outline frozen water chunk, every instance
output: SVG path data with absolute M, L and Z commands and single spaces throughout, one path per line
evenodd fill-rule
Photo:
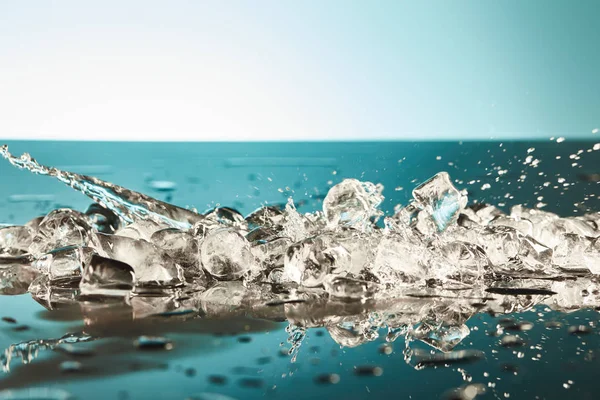
M 94 254 L 83 270 L 83 275 L 79 286 L 82 295 L 91 296 L 117 296 L 122 297 L 128 295 L 133 288 L 135 278 L 133 270 L 131 266 L 122 262 L 102 257 Z
M 85 265 L 92 256 L 93 249 L 70 246 L 54 250 L 38 258 L 32 265 L 40 271 L 49 277 L 51 284 L 58 285 L 67 285 L 73 282 L 78 282 L 81 277 L 81 273 Z
M 167 228 L 153 233 L 151 239 L 152 243 L 163 250 L 179 265 L 184 269 L 184 275 L 187 280 L 201 279 L 204 278 L 204 273 L 201 267 L 199 248 L 199 240 L 189 232 L 180 230 L 176 228 Z
M 378 278 L 381 283 L 395 285 L 418 282 L 424 279 L 427 274 L 427 270 L 424 265 L 428 260 L 428 253 L 425 247 L 417 247 L 403 240 L 403 238 L 397 235 L 392 235 L 382 239 L 377 246 L 377 251 L 371 272 Z
M 252 252 L 256 258 L 261 264 L 263 268 L 268 271 L 273 268 L 280 268 L 284 266 L 284 259 L 287 249 L 292 243 L 289 238 L 274 238 L 276 239 L 265 241 L 261 241 L 253 245 L 251 249 Z
M 362 182 L 355 179 L 345 179 L 340 183 L 332 187 L 329 191 L 323 202 L 323 211 L 330 226 L 336 226 L 340 225 L 344 226 L 353 227 L 363 230 L 370 224 L 370 219 L 373 217 L 377 218 L 382 214 L 378 207 L 384 198 L 381 192 L 383 188 L 370 182 Z
M 580 269 L 584 264 L 584 254 L 586 250 L 590 245 L 591 241 L 587 238 L 576 234 L 567 233 L 561 235 L 558 243 L 554 249 L 552 260 L 554 264 L 567 269 Z
M 482 278 L 485 272 L 491 269 L 491 263 L 484 251 L 481 247 L 475 244 L 459 241 L 455 241 L 446 244 L 440 249 L 451 265 L 456 266 L 457 280 L 466 283 L 471 283 Z
M 26 256 L 19 257 L 0 257 L 0 295 L 16 295 L 26 293 L 29 286 L 40 274 L 38 270 L 30 266 L 31 258 Z
M 590 244 L 584 253 L 583 257 L 584 259 L 585 265 L 593 274 L 600 275 L 600 238 L 595 238 Z
M 207 272 L 212 276 L 221 280 L 235 280 L 240 278 L 247 272 L 255 267 L 255 261 L 250 248 L 250 244 L 240 232 L 234 228 L 222 228 L 210 232 L 203 241 L 201 247 L 201 255 L 202 265 Z
M 531 221 L 524 218 L 516 219 L 512 217 L 501 216 L 490 222 L 488 226 L 505 226 L 513 228 L 519 232 L 524 235 L 533 235 L 533 225 Z
M 33 256 L 38 257 L 55 249 L 68 246 L 87 246 L 92 236 L 92 229 L 86 216 L 79 212 L 69 209 L 58 209 L 49 213 L 41 222 L 29 248 L 29 251 Z
M 0 255 L 17 256 L 27 253 L 32 241 L 34 232 L 29 226 L 7 226 L 9 227 L 0 228 Z
M 271 227 L 280 226 L 283 222 L 284 216 L 283 212 L 279 207 L 273 206 L 265 206 L 256 210 L 250 214 L 245 218 L 246 222 L 251 229 L 254 229 L 260 227 Z
M 150 220 L 139 220 L 125 226 L 116 232 L 115 234 L 119 236 L 126 237 L 133 239 L 142 239 L 147 241 L 151 241 L 152 234 L 157 231 L 163 229 L 170 227 L 165 224 L 160 224 L 157 222 Z
M 246 223 L 243 215 L 236 210 L 232 208 L 226 207 L 218 207 L 208 211 L 204 214 L 205 218 L 204 222 L 211 222 L 218 225 L 231 226 L 242 228 L 246 227 Z
M 156 287 L 163 288 L 167 288 L 179 286 L 184 283 L 182 268 L 178 265 L 172 259 L 156 246 L 144 240 L 139 240 L 113 235 L 105 235 L 99 233 L 96 248 L 99 255 L 128 264 L 133 268 L 135 275 L 135 284 L 136 288 L 151 288 Z
M 320 286 L 329 273 L 342 273 L 349 270 L 351 263 L 351 257 L 347 250 L 330 236 L 326 235 L 306 239 L 292 245 L 287 249 L 284 262 L 284 274 L 287 279 L 307 287 L 311 287 Z
M 452 184 L 449 176 L 447 172 L 440 172 L 413 190 L 412 194 L 418 205 L 435 224 L 439 232 L 443 231 L 451 224 L 456 223 L 459 214 L 466 205 L 467 201 L 467 197 L 457 190 Z
M 552 257 L 552 249 L 540 243 L 530 236 L 523 235 L 515 229 L 507 226 L 495 226 L 484 229 L 477 239 L 479 243 L 484 249 L 495 269 L 500 270 L 512 270 L 521 269 L 524 271 L 536 271 L 546 273 L 554 273 L 551 265 Z

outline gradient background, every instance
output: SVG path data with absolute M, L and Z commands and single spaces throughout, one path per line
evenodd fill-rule
M 6 139 L 191 140 L 458 139 L 548 138 L 552 136 L 587 139 L 600 136 L 591 132 L 600 127 L 600 2 L 593 0 L 563 1 L 357 1 L 170 1 L 27 1 L 0 1 L 0 137 Z

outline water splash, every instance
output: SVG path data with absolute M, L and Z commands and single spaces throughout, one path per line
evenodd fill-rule
M 26 169 L 33 173 L 53 177 L 91 198 L 96 202 L 112 211 L 128 224 L 138 220 L 144 220 L 148 219 L 179 228 L 188 228 L 195 223 L 201 220 L 202 216 L 193 212 L 158 200 L 138 192 L 101 180 L 97 178 L 61 170 L 53 167 L 48 167 L 39 163 L 26 152 L 18 157 L 12 155 L 9 151 L 7 145 L 1 145 L 0 154 L 13 165 L 21 169 Z

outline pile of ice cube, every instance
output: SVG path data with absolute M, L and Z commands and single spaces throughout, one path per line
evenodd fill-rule
M 234 209 L 222 207 L 194 216 L 192 225 L 170 219 L 174 214 L 164 202 L 150 211 L 124 217 L 96 203 L 84 213 L 70 209 L 55 210 L 24 225 L 0 227 L 0 290 L 4 293 L 19 293 L 27 289 L 36 297 L 43 297 L 50 289 L 78 287 L 82 296 L 128 296 L 132 294 L 165 294 L 183 286 L 202 292 L 218 281 L 265 282 L 310 290 L 324 290 L 332 297 L 362 299 L 399 287 L 466 287 L 504 276 L 542 277 L 583 270 L 600 274 L 600 212 L 566 219 L 545 211 L 515 206 L 508 216 L 492 205 L 477 204 L 467 207 L 467 195 L 454 187 L 447 172 L 440 172 L 413 190 L 413 201 L 382 220 L 379 206 L 384 199 L 380 185 L 348 179 L 332 187 L 323 202 L 323 211 L 301 214 L 290 199 L 285 209 L 267 205 L 245 217 Z M 126 197 L 115 202 L 132 203 Z M 144 196 L 146 204 L 153 199 Z

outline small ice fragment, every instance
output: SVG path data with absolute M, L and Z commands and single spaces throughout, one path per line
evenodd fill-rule
M 413 190 L 412 194 L 418 205 L 435 223 L 439 232 L 443 231 L 451 224 L 457 221 L 459 213 L 466 205 L 467 201 L 467 197 L 457 190 L 452 184 L 449 176 L 447 172 L 440 172 Z
M 113 260 L 96 255 L 93 255 L 83 270 L 83 275 L 80 284 L 81 295 L 90 296 L 117 296 L 122 297 L 128 295 L 133 288 L 133 284 L 135 277 L 133 270 L 129 265 L 119 261 Z
M 57 248 L 69 246 L 87 246 L 92 236 L 92 228 L 86 216 L 78 211 L 67 209 L 57 209 L 49 213 L 41 222 L 29 248 L 29 251 L 33 256 L 38 257 Z
M 365 230 L 371 219 L 379 217 L 382 213 L 378 208 L 384 198 L 381 193 L 382 187 L 369 182 L 362 182 L 355 179 L 345 179 L 340 183 L 332 187 L 329 191 L 323 202 L 323 211 L 330 226 L 336 226 L 340 225 L 352 227 L 356 227 L 361 230 Z
M 235 280 L 241 278 L 245 273 L 254 268 L 255 261 L 250 248 L 250 244 L 240 232 L 234 228 L 221 228 L 210 232 L 203 241 L 201 245 L 201 258 L 203 268 L 212 276 L 221 280 Z
M 18 256 L 27 253 L 30 245 L 33 239 L 34 231 L 27 226 L 9 226 L 7 227 L 0 228 L 0 255 Z

